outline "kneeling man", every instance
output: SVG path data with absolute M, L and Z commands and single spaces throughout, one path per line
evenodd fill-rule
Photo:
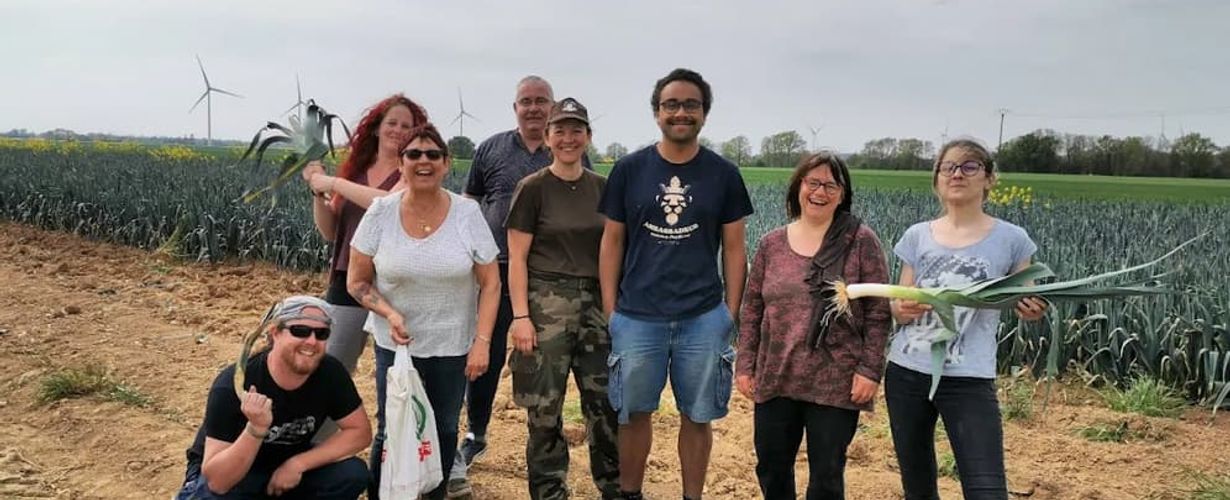
M 202 432 L 204 439 L 193 444 L 202 459 L 199 475 L 191 474 L 179 495 L 179 499 L 257 498 L 261 497 L 355 499 L 367 488 L 370 476 L 365 464 L 353 455 L 370 446 L 372 435 L 370 424 L 352 380 L 342 363 L 324 352 L 331 325 L 330 305 L 315 297 L 293 296 L 276 305 L 268 317 L 270 347 L 247 361 L 243 382 L 246 392 L 239 398 L 234 387 L 235 364 L 225 368 L 216 378 L 210 390 Z M 327 417 L 337 421 L 338 431 L 314 447 L 311 440 Z

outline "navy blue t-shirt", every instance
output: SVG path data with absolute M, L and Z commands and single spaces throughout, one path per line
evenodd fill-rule
M 620 313 L 639 319 L 668 321 L 695 317 L 714 308 L 723 300 L 724 290 L 719 274 L 718 252 L 721 246 L 721 229 L 724 224 L 735 222 L 753 213 L 753 207 L 744 182 L 736 166 L 703 146 L 692 160 L 684 164 L 673 164 L 662 158 L 655 146 L 649 146 L 620 159 L 610 173 L 598 210 L 612 220 L 626 224 L 625 250 L 616 309 Z

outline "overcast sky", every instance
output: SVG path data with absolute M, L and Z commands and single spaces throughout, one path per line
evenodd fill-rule
M 422 103 L 447 136 L 456 135 L 459 86 L 467 109 L 482 122 L 465 121 L 465 134 L 477 140 L 515 125 L 511 105 L 518 78 L 537 73 L 553 83 L 557 98 L 573 95 L 589 107 L 600 149 L 615 140 L 635 148 L 658 138 L 648 103 L 654 80 L 680 65 L 700 71 L 714 87 L 715 104 L 702 134 L 719 142 L 742 133 L 757 147 L 765 135 L 794 128 L 811 142 L 809 127 L 821 127 L 816 144 L 852 153 L 876 137 L 917 137 L 938 142 L 942 135 L 972 135 L 995 145 L 1001 108 L 1007 108 L 1006 138 L 1041 127 L 1077 133 L 1155 136 L 1163 130 L 1171 140 L 1183 132 L 1201 131 L 1223 147 L 1230 144 L 1230 1 L 1047 0 L 659 1 L 314 1 L 3 0 L 0 4 L 0 130 L 69 128 L 81 132 L 205 137 L 205 105 L 187 113 L 204 88 L 194 55 L 200 55 L 213 85 L 245 97 L 214 96 L 214 137 L 244 140 L 295 102 L 295 74 L 299 73 L 304 93 L 353 124 L 364 108 L 395 91 Z

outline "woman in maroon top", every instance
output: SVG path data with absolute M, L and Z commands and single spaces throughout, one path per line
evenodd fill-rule
M 373 199 L 400 188 L 400 151 L 412 129 L 427 122 L 427 115 L 423 108 L 401 94 L 395 94 L 381 101 L 366 111 L 350 138 L 350 153 L 335 176 L 328 175 L 319 162 L 310 163 L 301 173 L 314 194 L 313 217 L 317 229 L 324 239 L 332 243 L 330 283 L 324 299 L 335 307 L 333 332 L 328 341 L 327 352 L 343 362 L 348 371 L 353 372 L 366 343 L 366 333 L 361 329 L 368 312 L 347 292 L 346 283 L 350 241 L 360 220 Z
M 854 197 L 847 167 L 839 157 L 824 152 L 805 157 L 792 175 L 785 203 L 791 223 L 765 234 L 754 257 L 742 306 L 735 384 L 741 393 L 755 402 L 754 439 L 758 460 L 756 471 L 765 499 L 795 499 L 794 463 L 802 437 L 806 432 L 809 473 L 806 499 L 843 499 L 846 449 L 854 436 L 860 411 L 871 411 L 884 364 L 886 342 L 891 325 L 889 302 L 880 298 L 856 300 L 850 317 L 825 317 L 822 304 L 830 292 L 823 283 L 839 278 L 849 282 L 889 283 L 889 270 L 876 234 L 849 211 Z

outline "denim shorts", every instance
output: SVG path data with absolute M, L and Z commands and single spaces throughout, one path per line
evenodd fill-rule
M 668 374 L 678 410 L 692 422 L 705 423 L 726 416 L 731 393 L 735 351 L 732 346 L 734 323 L 727 306 L 723 303 L 697 317 L 674 321 L 648 321 L 614 313 L 609 325 L 613 349 L 608 359 L 609 377 L 609 398 L 613 408 L 617 411 L 620 424 L 627 424 L 631 413 L 651 413 L 657 409 Z

